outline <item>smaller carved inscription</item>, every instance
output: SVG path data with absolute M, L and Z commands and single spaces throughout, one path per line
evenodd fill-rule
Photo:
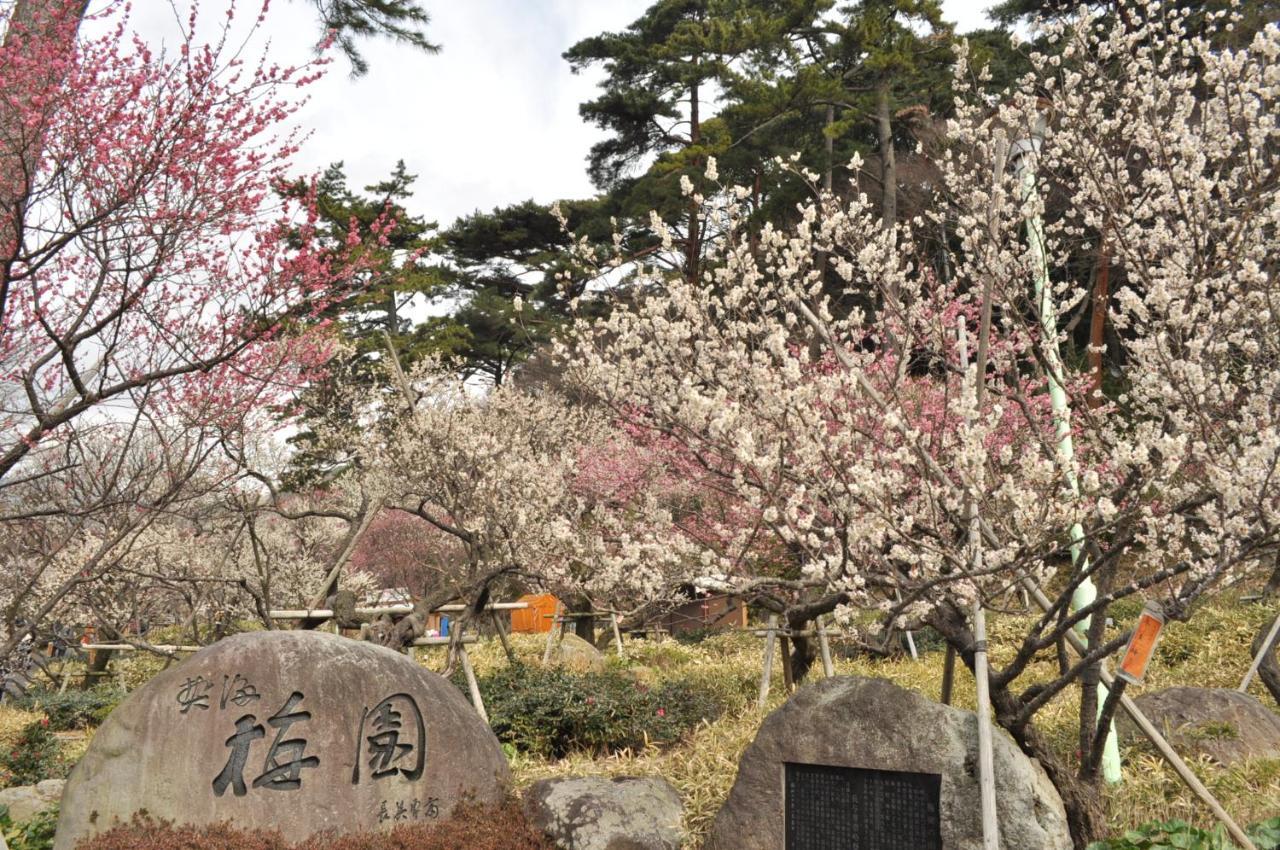
M 407 802 L 401 801 L 395 801 L 394 808 L 389 807 L 389 801 L 382 799 L 377 815 L 379 823 L 384 823 L 388 821 L 398 821 L 430 819 L 437 819 L 440 813 L 439 804 L 439 799 L 435 797 L 429 797 L 423 800 L 414 799 Z
M 785 850 L 941 850 L 940 811 L 941 775 L 818 765 L 787 763 L 784 768 Z

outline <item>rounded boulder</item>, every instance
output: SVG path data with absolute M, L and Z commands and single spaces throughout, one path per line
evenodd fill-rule
M 367 643 L 309 630 L 244 633 L 224 639 L 160 674 L 129 696 L 106 720 L 68 780 L 62 802 L 54 850 L 73 850 L 84 838 L 130 820 L 137 813 L 178 824 L 198 825 L 225 822 L 242 829 L 275 829 L 294 842 L 320 832 L 347 833 L 374 831 L 446 818 L 462 797 L 485 803 L 502 799 L 510 785 L 510 771 L 495 736 L 453 685 L 399 653 Z

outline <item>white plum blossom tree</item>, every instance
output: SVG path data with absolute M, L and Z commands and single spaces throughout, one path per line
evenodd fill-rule
M 1079 763 L 1064 764 L 1034 729 L 1035 713 L 1073 682 L 1096 683 L 1099 663 L 1125 644 L 1128 632 L 1105 630 L 1111 603 L 1134 594 L 1158 599 L 1171 619 L 1188 617 L 1195 601 L 1275 548 L 1280 514 L 1280 324 L 1275 313 L 1280 215 L 1280 25 L 1269 25 L 1240 50 L 1214 47 L 1214 33 L 1233 24 L 1229 12 L 1211 16 L 1207 30 L 1189 32 L 1187 10 L 1135 1 L 1118 18 L 1087 10 L 1046 28 L 1030 74 L 1012 91 L 986 91 L 983 71 L 958 62 L 956 107 L 939 167 L 945 179 L 929 217 L 883 231 L 868 199 L 823 193 L 810 173 L 815 200 L 798 208 L 794 225 L 748 233 L 742 187 L 696 200 L 730 237 L 693 282 L 652 270 L 639 276 L 634 305 L 580 328 L 572 354 L 576 380 L 628 427 L 671 441 L 762 521 L 741 524 L 735 544 L 705 551 L 710 566 L 740 590 L 771 586 L 791 593 L 801 614 L 874 606 L 899 625 L 930 624 L 972 665 L 974 643 L 967 616 L 978 599 L 996 605 L 1007 591 L 1027 582 L 1051 588 L 1049 609 L 1033 623 L 990 679 L 996 719 L 1029 754 L 1041 759 L 1062 792 L 1079 846 L 1099 832 L 1097 774 L 1106 728 L 1123 686 L 1114 687 L 1099 712 L 1097 689 L 1082 687 Z M 1103 406 L 1087 406 L 1090 381 L 1063 364 L 1069 340 L 1058 319 L 1087 295 L 1064 261 L 1070 251 L 1105 237 L 1123 283 L 1110 304 L 1120 379 Z M 1084 631 L 1088 653 L 1050 682 L 1029 681 L 1028 665 L 1074 629 Z M 953 234 L 946 263 L 936 263 L 916 241 L 944 218 Z M 761 527 L 785 545 L 787 563 L 769 565 L 743 555 L 758 544 Z M 670 560 L 673 576 L 710 568 L 682 557 Z M 1086 581 L 1097 587 L 1094 602 L 1075 593 Z

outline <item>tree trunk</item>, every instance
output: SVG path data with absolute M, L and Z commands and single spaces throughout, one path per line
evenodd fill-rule
M 694 281 L 698 278 L 701 246 L 699 205 L 691 198 L 689 202 L 689 213 L 688 234 L 686 248 L 685 275 L 687 280 Z M 695 80 L 690 87 L 690 147 L 700 145 L 700 126 L 699 83 Z M 699 164 L 699 158 L 695 156 L 692 163 L 696 168 Z
M 802 682 L 812 667 L 816 659 L 816 642 L 810 638 L 798 633 L 816 626 L 814 619 L 794 619 L 787 618 L 787 625 L 792 634 L 791 641 L 790 666 L 793 678 L 796 683 Z
M 882 227 L 887 230 L 896 223 L 897 209 L 896 161 L 892 132 L 888 79 L 881 81 L 877 87 L 877 120 L 881 161 L 880 175 L 882 187 Z
M 1023 704 L 1006 689 L 992 690 L 992 700 L 997 723 L 1009 732 L 1022 751 L 1039 762 L 1062 799 L 1074 850 L 1086 850 L 1089 844 L 1102 838 L 1107 833 L 1106 812 L 1099 781 L 1081 779 L 1071 765 L 1063 761 L 1031 723 L 1020 729 L 1010 730 Z M 971 668 L 972 651 L 964 661 Z
M 1275 559 L 1272 573 L 1262 592 L 1262 596 L 1264 600 L 1270 599 L 1280 594 L 1280 554 L 1278 554 Z
M 1093 385 L 1088 397 L 1089 407 L 1099 407 L 1104 399 L 1102 391 L 1104 372 L 1105 327 L 1109 297 L 1109 273 L 1110 265 L 1109 254 L 1105 231 L 1102 237 L 1097 273 L 1091 307 L 1090 348 L 1088 355 L 1089 370 L 1093 375 Z
M 825 167 L 823 181 L 824 191 L 831 192 L 833 185 L 834 153 L 834 139 L 831 129 L 835 119 L 835 112 L 834 105 L 828 104 L 826 108 L 825 127 L 824 137 Z
M 1039 761 L 1062 799 L 1074 849 L 1085 850 L 1090 843 L 1104 836 L 1106 832 L 1105 808 L 1099 780 L 1083 780 L 1071 765 L 1059 757 L 1044 737 L 1035 729 L 1034 722 L 1019 724 L 1017 720 L 1024 704 L 1008 687 L 992 685 L 990 694 L 996 722 L 1007 731 L 1024 754 Z M 965 613 L 951 606 L 937 608 L 927 620 L 955 650 L 972 675 L 974 668 L 974 637 L 967 623 Z

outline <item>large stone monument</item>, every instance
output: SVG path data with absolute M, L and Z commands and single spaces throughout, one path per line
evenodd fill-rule
M 72 850 L 78 842 L 140 812 L 176 823 L 198 825 L 226 821 L 240 828 L 272 828 L 294 841 L 325 830 L 341 833 L 371 831 L 447 817 L 463 795 L 482 803 L 499 800 L 510 782 L 509 769 L 496 739 L 455 686 L 392 650 L 324 633 L 275 631 L 236 635 L 205 649 L 141 687 L 110 715 L 70 777 L 62 801 L 54 850 Z
M 980 792 L 977 777 L 977 721 L 973 713 L 936 703 L 881 679 L 839 677 L 803 687 L 789 701 L 766 718 L 754 742 L 745 751 L 731 793 L 713 823 L 706 850 L 810 850 L 836 847 L 868 850 L 982 850 Z M 1026 757 L 1006 735 L 996 734 L 993 741 L 998 815 L 1003 850 L 1070 850 L 1072 845 L 1061 800 L 1040 766 Z

